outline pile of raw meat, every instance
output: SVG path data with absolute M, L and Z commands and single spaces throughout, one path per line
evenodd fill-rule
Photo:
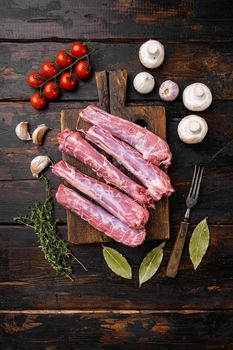
M 75 168 L 64 161 L 60 161 L 52 167 L 53 173 L 65 180 L 76 189 L 94 200 L 96 204 L 88 200 L 70 188 L 60 185 L 56 194 L 57 201 L 65 208 L 73 212 L 98 230 L 115 240 L 126 245 L 133 247 L 142 244 L 146 237 L 145 225 L 149 218 L 149 213 L 146 208 L 155 206 L 155 201 L 159 201 L 163 195 L 168 196 L 173 192 L 168 175 L 158 167 L 162 164 L 166 169 L 171 163 L 171 154 L 168 144 L 159 137 L 146 129 L 124 119 L 111 115 L 95 106 L 90 105 L 80 113 L 80 117 L 93 125 L 88 131 L 81 130 L 77 132 L 66 129 L 58 135 L 59 150 L 64 153 L 82 162 L 106 182 L 101 182 L 96 179 L 85 175 Z M 139 180 L 141 184 L 135 182 L 116 167 L 94 148 L 91 143 L 97 146 L 113 157 Z

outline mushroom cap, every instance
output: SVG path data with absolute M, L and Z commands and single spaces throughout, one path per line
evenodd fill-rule
M 145 67 L 150 68 L 155 68 L 161 65 L 164 59 L 165 54 L 164 47 L 159 41 L 155 40 L 149 40 L 142 44 L 139 50 L 139 57 L 140 61 Z
M 179 137 L 184 143 L 190 144 L 194 144 L 202 142 L 202 141 L 205 137 L 208 131 L 208 126 L 206 121 L 202 117 L 195 115 L 188 115 L 182 119 L 178 125 L 178 129 L 177 129 Z
M 136 91 L 142 94 L 146 94 L 151 92 L 153 89 L 155 85 L 155 81 L 153 76 L 150 73 L 146 72 L 141 72 L 137 74 L 134 79 L 133 84 Z
M 193 83 L 185 88 L 183 92 L 183 102 L 186 108 L 192 111 L 202 111 L 208 108 L 210 105 L 212 101 L 212 95 L 210 90 L 205 84 L 201 83 Z

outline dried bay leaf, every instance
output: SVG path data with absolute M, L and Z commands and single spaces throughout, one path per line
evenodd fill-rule
M 105 261 L 110 269 L 116 274 L 126 279 L 132 279 L 132 271 L 131 267 L 127 261 L 124 256 L 114 249 L 112 248 L 103 246 L 103 254 Z
M 163 257 L 163 247 L 165 246 L 165 242 L 163 242 L 148 253 L 143 260 L 140 266 L 139 271 L 139 286 L 140 286 L 154 276 L 154 275 L 157 271 L 162 261 Z
M 206 218 L 200 222 L 196 227 L 193 232 L 189 243 L 189 250 L 190 258 L 193 264 L 195 270 L 197 268 L 201 262 L 206 252 L 209 245 L 210 239 L 210 235 L 208 226 Z

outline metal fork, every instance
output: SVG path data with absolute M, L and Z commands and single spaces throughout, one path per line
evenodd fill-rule
M 177 274 L 182 253 L 189 225 L 190 210 L 196 205 L 198 198 L 202 177 L 204 168 L 200 166 L 195 165 L 192 181 L 189 192 L 187 197 L 186 202 L 187 209 L 183 220 L 180 225 L 176 241 L 172 250 L 167 267 L 166 274 L 168 277 L 175 278 Z

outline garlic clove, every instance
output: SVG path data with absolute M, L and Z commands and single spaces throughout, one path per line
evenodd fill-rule
M 179 137 L 184 143 L 190 144 L 194 144 L 202 142 L 202 141 L 205 137 L 208 131 L 208 127 L 207 123 L 204 118 L 201 117 L 196 115 L 188 115 L 182 119 L 178 125 L 178 129 L 177 129 Z
M 187 108 L 192 111 L 202 111 L 208 108 L 212 102 L 212 94 L 210 90 L 205 84 L 199 83 L 193 83 L 185 88 L 183 92 L 183 102 L 186 108 Z
M 15 129 L 15 132 L 17 136 L 20 140 L 27 141 L 32 140 L 32 139 L 28 130 L 28 122 L 23 121 L 18 124 L 17 125 Z
M 51 162 L 50 158 L 47 156 L 36 156 L 31 162 L 30 169 L 34 177 L 39 177 L 39 175 Z
M 172 101 L 176 99 L 179 93 L 179 88 L 178 84 L 170 80 L 165 80 L 161 85 L 159 89 L 159 94 L 161 99 L 165 101 Z
M 45 124 L 40 124 L 42 125 L 38 125 L 36 129 L 33 131 L 32 135 L 32 139 L 33 143 L 38 144 L 36 145 L 41 145 L 43 141 L 43 139 L 45 135 L 49 129 L 49 127 Z
M 141 72 L 136 75 L 133 82 L 134 87 L 136 91 L 142 94 L 146 94 L 151 92 L 153 89 L 155 85 L 155 81 L 153 76 L 149 73 L 145 72 Z
M 139 50 L 139 57 L 140 61 L 145 67 L 150 68 L 155 68 L 161 65 L 164 59 L 165 53 L 164 47 L 159 41 L 155 40 L 148 40 L 148 41 L 142 44 Z

